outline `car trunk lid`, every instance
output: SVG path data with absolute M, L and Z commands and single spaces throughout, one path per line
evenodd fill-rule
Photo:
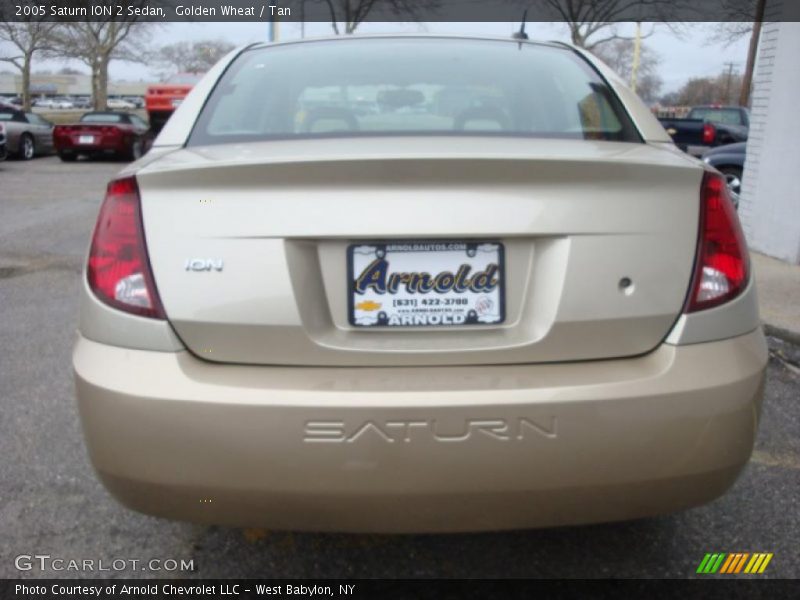
M 182 149 L 138 172 L 145 232 L 156 284 L 174 330 L 195 354 L 212 361 L 260 364 L 335 365 L 453 365 L 552 362 L 609 358 L 647 353 L 662 341 L 681 312 L 690 282 L 696 246 L 701 168 L 676 153 L 642 144 L 582 141 L 485 138 L 412 137 L 255 143 Z M 349 246 L 413 240 L 488 242 L 503 244 L 505 319 L 502 323 L 460 327 L 359 328 L 350 321 Z

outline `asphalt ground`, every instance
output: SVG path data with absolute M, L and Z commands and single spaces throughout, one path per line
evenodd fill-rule
M 76 327 L 79 278 L 89 237 L 107 181 L 124 165 L 111 162 L 60 163 L 54 156 L 27 162 L 0 162 L 0 578 L 71 577 L 268 577 L 272 578 L 585 577 L 691 577 L 706 552 L 774 552 L 774 557 L 762 577 L 800 577 L 800 509 L 800 430 L 798 412 L 800 396 L 800 349 L 771 338 L 771 357 L 761 427 L 752 460 L 728 494 L 706 506 L 664 517 L 614 524 L 498 533 L 396 536 L 289 533 L 202 526 L 168 521 L 133 513 L 116 503 L 95 478 L 84 448 L 72 387 L 70 357 Z M 15 567 L 16 556 L 37 554 L 70 560 L 160 560 L 192 561 L 193 572 L 141 570 L 141 566 L 103 572 L 60 571 L 36 566 L 22 572 Z

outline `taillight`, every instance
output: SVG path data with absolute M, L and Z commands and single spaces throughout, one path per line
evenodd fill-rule
M 724 177 L 715 173 L 706 172 L 703 181 L 701 195 L 700 230 L 697 259 L 690 296 L 686 312 L 694 312 L 720 305 L 739 295 L 747 284 L 749 272 L 749 256 L 744 236 L 735 209 L 729 196 L 728 188 Z
M 707 123 L 703 125 L 702 136 L 702 140 L 704 144 L 712 144 L 714 141 L 716 133 L 715 127 L 711 124 Z
M 147 253 L 142 224 L 138 188 L 135 178 L 129 177 L 113 181 L 109 184 L 104 202 L 101 207 L 93 237 L 88 261 L 87 276 L 90 288 L 101 301 L 115 308 L 141 316 L 160 319 L 166 319 L 154 282 Z

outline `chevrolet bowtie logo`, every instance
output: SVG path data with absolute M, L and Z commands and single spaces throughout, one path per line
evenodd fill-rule
M 382 304 L 370 300 L 366 300 L 356 304 L 356 309 L 367 311 L 373 311 L 377 310 L 381 308 Z

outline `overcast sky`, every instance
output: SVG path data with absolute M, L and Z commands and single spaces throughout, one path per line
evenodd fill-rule
M 711 46 L 703 44 L 716 26 L 710 23 L 695 23 L 689 27 L 680 40 L 664 25 L 657 26 L 654 33 L 644 43 L 661 58 L 659 71 L 663 81 L 662 93 L 676 90 L 690 77 L 712 76 L 721 73 L 727 61 L 733 61 L 739 71 L 743 71 L 747 53 L 748 39 L 743 39 L 725 49 L 722 45 Z M 238 45 L 267 39 L 268 23 L 171 23 L 162 25 L 157 37 L 160 46 L 184 40 L 223 39 Z M 364 23 L 358 28 L 358 33 L 389 32 L 472 33 L 494 35 L 506 35 L 518 28 L 518 24 L 477 22 L 473 23 Z M 156 80 L 158 69 L 152 66 L 116 61 L 111 64 L 111 78 L 117 80 Z M 529 23 L 526 29 L 532 39 L 570 41 L 567 29 L 563 23 Z M 306 37 L 329 35 L 333 32 L 329 23 L 306 23 Z M 280 40 L 300 38 L 300 23 L 280 23 Z M 66 64 L 62 61 L 40 62 L 35 67 L 39 69 L 57 69 Z M 620 24 L 620 34 L 631 35 L 633 30 L 633 24 Z M 652 24 L 643 24 L 644 31 L 652 30 Z M 77 68 L 82 68 L 79 64 L 68 63 Z

